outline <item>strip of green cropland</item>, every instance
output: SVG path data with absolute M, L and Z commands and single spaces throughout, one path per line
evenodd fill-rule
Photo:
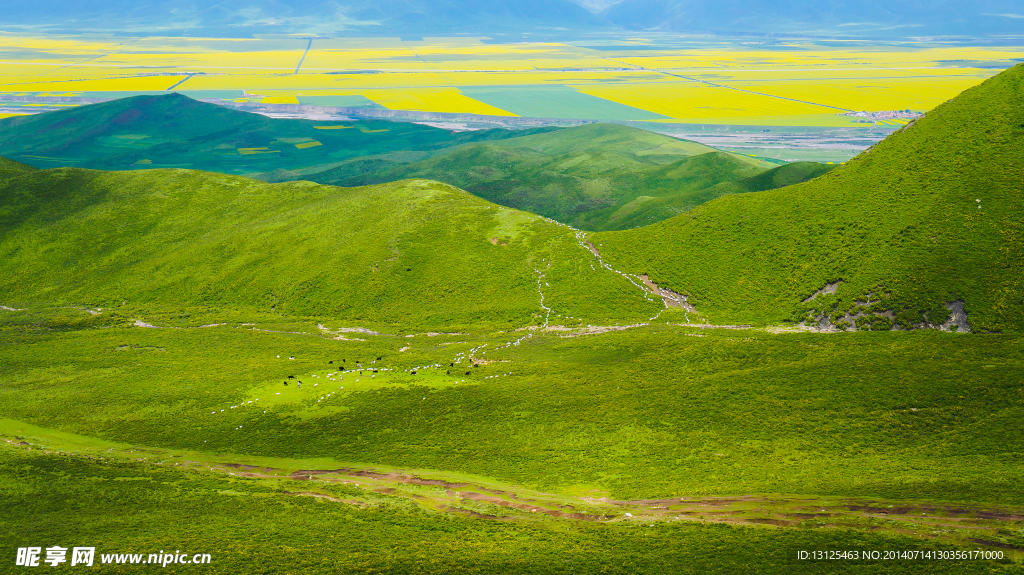
M 135 306 L 199 306 L 339 318 L 413 329 L 542 324 L 547 316 L 541 301 L 565 314 L 603 321 L 647 319 L 662 305 L 627 278 L 594 264 L 594 257 L 580 246 L 571 229 L 537 216 L 497 206 L 448 185 L 419 180 L 362 188 L 340 188 L 304 182 L 269 184 L 241 177 L 182 170 L 103 172 L 67 168 L 30 172 L 0 184 L 0 254 L 5 266 L 0 285 L 8 306 L 23 301 L 46 301 L 106 307 L 126 301 Z
M 837 324 L 846 313 L 866 312 L 858 322 L 879 329 L 945 321 L 947 302 L 964 301 L 970 324 L 979 330 L 1018 330 L 1024 326 L 1024 116 L 1024 66 L 1018 65 L 947 102 L 846 164 L 811 182 L 767 192 L 726 196 L 667 221 L 639 229 L 598 235 L 594 240 L 609 263 L 647 274 L 659 285 L 687 294 L 701 313 L 716 323 L 769 323 L 815 319 L 825 313 Z M 827 283 L 841 281 L 834 296 L 824 293 L 802 304 Z

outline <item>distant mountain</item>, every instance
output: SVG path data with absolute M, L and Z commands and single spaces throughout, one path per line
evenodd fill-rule
M 639 229 L 598 234 L 593 240 L 610 264 L 648 274 L 658 285 L 688 295 L 698 311 L 715 323 L 775 323 L 788 320 L 821 327 L 888 329 L 942 324 L 954 318 L 955 325 L 981 331 L 1024 330 L 1024 204 L 1021 200 L 1024 160 L 1024 63 L 1001 73 L 938 107 L 849 162 L 812 181 L 761 193 L 725 196 L 672 219 Z
M 419 124 L 382 121 L 326 122 L 290 119 L 277 119 L 197 101 L 171 92 L 161 96 L 139 96 L 34 115 L 12 117 L 0 120 L 0 155 L 42 168 L 70 166 L 114 170 L 168 167 L 193 168 L 226 173 L 249 174 L 317 167 L 319 171 L 354 157 L 413 151 L 420 152 L 419 159 L 427 152 L 463 143 L 520 136 L 555 129 L 545 128 L 526 130 L 484 130 L 458 133 Z
M 624 0 L 602 13 L 611 23 L 628 29 L 770 34 L 827 34 L 875 36 L 978 35 L 997 33 L 1024 33 L 1024 10 L 1018 0 L 982 0 L 967 2 L 956 0 L 871 0 L 857 1 L 841 0 L 824 2 L 808 0 L 724 0 L 716 2 L 701 0 Z
M 211 31 L 247 34 L 270 31 L 319 33 L 358 30 L 372 33 L 405 32 L 412 34 L 431 32 L 468 32 L 467 27 L 483 30 L 519 31 L 539 28 L 597 26 L 602 20 L 583 8 L 566 0 L 499 0 L 475 3 L 471 0 L 349 0 L 231 0 L 209 1 L 196 0 L 136 2 L 126 0 L 66 2 L 62 0 L 12 0 L 5 3 L 0 15 L 0 24 L 40 25 L 55 28 L 72 26 L 88 29 L 148 30 L 187 29 L 194 35 Z
M 205 0 L 134 2 L 124 0 L 67 2 L 63 0 L 8 0 L 0 11 L 0 26 L 27 26 L 70 31 L 99 30 L 246 36 L 262 33 L 297 33 L 322 34 L 345 33 L 418 35 L 443 33 L 472 34 L 528 32 L 573 35 L 615 29 L 713 32 L 727 34 L 811 34 L 863 36 L 975 35 L 1024 33 L 1024 11 L 1017 0 L 979 0 L 973 3 L 956 0 L 881 0 L 818 2 L 807 0 L 724 0 L 717 2 L 694 0 L 496 0 L 487 3 L 468 0 Z

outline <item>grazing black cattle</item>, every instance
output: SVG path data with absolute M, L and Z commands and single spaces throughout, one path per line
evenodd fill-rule
M 333 364 L 334 362 L 335 361 L 331 360 L 327 363 L 329 364 Z
M 454 367 L 454 363 L 452 361 L 450 364 L 450 367 Z
M 416 371 L 412 371 L 411 374 L 412 375 L 416 375 L 417 372 Z
M 479 367 L 479 364 L 476 363 L 474 364 L 473 365 L 474 368 Z
M 377 356 L 376 361 L 381 361 L 382 359 L 382 357 L 378 357 Z
M 375 374 L 379 372 L 377 371 L 379 370 L 375 369 L 371 371 Z
M 469 371 L 465 372 L 465 376 L 466 374 L 467 376 L 471 374 L 471 373 L 472 372 Z
M 295 379 L 295 376 L 291 375 L 290 376 L 289 374 L 288 379 Z
M 288 385 L 288 382 L 286 381 L 282 383 L 286 386 Z

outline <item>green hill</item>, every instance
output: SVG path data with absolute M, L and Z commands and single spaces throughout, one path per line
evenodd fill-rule
M 593 264 L 594 256 L 581 246 L 571 230 L 537 216 L 497 206 L 448 185 L 425 181 L 406 181 L 365 188 L 340 188 L 305 182 L 269 184 L 241 177 L 182 170 L 153 170 L 142 172 L 103 172 L 67 168 L 28 173 L 0 186 L 0 255 L 6 263 L 0 287 L 8 301 L 48 301 L 105 306 L 120 304 L 245 309 L 298 316 L 311 315 L 413 327 L 543 324 L 546 316 L 542 303 L 564 315 L 600 318 L 650 316 L 659 306 L 626 278 Z
M 569 128 L 497 129 L 455 133 L 419 124 L 383 121 L 325 122 L 271 118 L 204 103 L 176 94 L 161 96 L 140 96 L 41 114 L 0 119 L 0 155 L 42 168 L 73 167 L 108 170 L 183 168 L 250 176 L 269 182 L 304 180 L 350 187 L 421 178 L 444 181 L 498 204 L 540 214 L 585 230 L 626 229 L 666 219 L 722 194 L 749 191 L 743 184 L 731 185 L 773 167 L 769 163 L 742 155 L 720 152 L 701 144 L 616 124 L 592 124 Z
M 37 170 L 33 167 L 25 164 L 0 157 L 0 180 L 18 176 L 27 173 Z
M 836 166 L 812 162 L 797 162 L 780 166 L 746 178 L 732 179 L 744 173 L 743 168 L 729 171 L 729 167 L 736 167 L 734 157 L 718 153 L 704 154 L 668 167 L 663 171 L 668 173 L 648 177 L 645 182 L 658 182 L 663 189 L 671 189 L 673 182 L 677 186 L 666 195 L 641 195 L 629 202 L 594 214 L 595 220 L 600 218 L 611 223 L 601 229 L 627 229 L 647 225 L 673 217 L 709 201 L 728 194 L 747 193 L 773 189 L 809 180 L 832 170 Z M 716 177 L 721 181 L 714 183 Z
M 714 186 L 738 181 L 764 172 L 772 165 L 749 157 L 721 152 L 700 144 L 615 124 L 591 124 L 545 133 L 461 146 L 426 159 L 409 163 L 377 159 L 356 160 L 321 173 L 303 176 L 312 181 L 348 186 L 378 183 L 406 178 L 422 178 L 444 181 L 496 203 L 539 214 L 584 230 L 612 230 L 644 225 L 676 215 L 718 195 L 732 192 L 732 188 L 722 188 L 717 195 L 701 192 Z M 634 203 L 657 197 L 661 209 L 643 211 L 643 217 L 626 217 L 635 211 Z
M 548 130 L 544 128 L 528 130 L 486 130 L 457 133 L 419 124 L 382 121 L 318 121 L 271 118 L 193 100 L 183 95 L 171 94 L 163 96 L 139 96 L 34 115 L 0 119 L 0 155 L 43 168 L 76 167 L 111 170 L 142 169 L 166 167 L 192 168 L 225 173 L 254 174 L 279 170 L 291 171 L 314 167 L 319 171 L 357 156 L 399 153 L 412 150 L 420 153 L 419 159 L 428 151 L 468 142 L 511 137 Z
M 605 257 L 616 265 L 646 273 L 658 284 L 689 295 L 699 311 L 715 322 L 744 323 L 806 322 L 881 329 L 942 324 L 961 301 L 971 326 L 978 330 L 1012 330 L 1024 327 L 1022 204 L 1024 173 L 1024 66 L 1018 65 L 949 101 L 826 176 L 802 184 L 756 194 L 728 195 L 674 218 L 646 228 L 600 235 L 595 240 Z

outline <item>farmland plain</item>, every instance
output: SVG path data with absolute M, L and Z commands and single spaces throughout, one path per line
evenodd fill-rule
M 893 42 L 879 45 L 804 41 L 744 42 L 737 40 L 651 36 L 642 38 L 503 44 L 484 38 L 321 38 L 313 36 L 238 39 L 83 37 L 6 34 L 0 37 L 0 96 L 45 104 L 48 98 L 111 98 L 134 93 L 179 91 L 216 100 L 270 105 L 322 105 L 324 98 L 362 97 L 382 108 L 395 111 L 503 117 L 563 118 L 721 125 L 864 127 L 862 120 L 841 114 L 858 111 L 927 110 L 1010 65 L 1020 56 L 1020 47 L 1003 45 L 974 46 L 920 41 Z

